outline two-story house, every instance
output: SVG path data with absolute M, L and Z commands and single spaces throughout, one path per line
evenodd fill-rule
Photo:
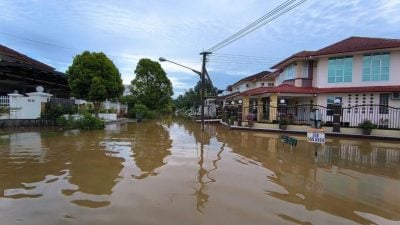
M 288 105 L 312 104 L 327 108 L 323 116 L 331 116 L 330 108 L 335 99 L 339 99 L 343 107 L 343 120 L 355 125 L 365 118 L 371 119 L 376 123 L 381 123 L 390 120 L 395 123 L 400 123 L 398 110 L 391 111 L 391 107 L 400 107 L 400 39 L 369 38 L 363 37 L 351 37 L 315 51 L 301 51 L 283 60 L 271 68 L 276 70 L 272 74 L 275 79 L 275 87 L 268 87 L 254 88 L 240 93 L 244 103 L 250 99 L 257 99 L 259 111 L 265 111 L 260 114 L 272 116 L 257 117 L 258 121 L 271 121 L 276 119 L 276 115 L 270 112 L 283 98 Z M 296 110 L 293 116 L 304 117 L 304 120 L 308 120 L 307 115 L 312 108 L 308 107 Z M 266 98 L 269 102 L 261 100 Z
M 224 106 L 237 106 L 239 105 L 242 110 L 243 108 L 243 115 L 246 115 L 250 113 L 257 114 L 258 105 L 260 104 L 259 100 L 261 100 L 256 96 L 248 96 L 244 102 L 243 95 L 249 91 L 260 90 L 264 90 L 265 88 L 269 88 L 274 87 L 275 78 L 274 75 L 276 73 L 272 73 L 269 71 L 263 71 L 256 74 L 251 75 L 240 80 L 233 84 L 228 86 L 227 93 L 223 96 L 224 100 Z

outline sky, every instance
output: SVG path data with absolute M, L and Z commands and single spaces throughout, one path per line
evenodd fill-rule
M 0 43 L 35 59 L 54 67 L 57 71 L 65 72 L 72 62 L 74 56 L 85 50 L 104 53 L 112 60 L 119 70 L 124 84 L 129 84 L 135 77 L 134 70 L 140 58 L 149 58 L 157 62 L 160 56 L 200 71 L 201 67 L 201 57 L 199 53 L 212 47 L 281 4 L 284 0 L 198 0 L 194 1 L 184 0 L 107 0 L 0 0 Z M 306 50 L 316 50 L 351 36 L 357 36 L 391 38 L 400 38 L 400 0 L 308 0 L 298 7 L 240 39 L 210 54 L 207 69 L 215 86 L 223 90 L 229 85 L 245 77 L 267 70 L 273 65 L 299 51 Z M 162 65 L 173 85 L 175 97 L 194 87 L 199 80 L 198 75 L 189 70 L 164 61 Z

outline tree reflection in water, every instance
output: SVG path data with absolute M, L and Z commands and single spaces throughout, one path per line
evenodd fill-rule
M 135 179 L 143 179 L 149 176 L 156 176 L 157 174 L 156 169 L 166 164 L 163 159 L 171 154 L 170 149 L 172 146 L 172 141 L 170 138 L 168 130 L 161 124 L 158 122 L 152 121 L 148 121 L 143 123 L 137 123 L 135 131 L 135 139 L 133 149 L 133 155 L 136 165 L 141 171 L 141 175 L 131 175 Z

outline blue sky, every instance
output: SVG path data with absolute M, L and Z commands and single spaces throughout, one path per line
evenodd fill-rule
M 199 0 L 195 1 L 173 0 L 122 1 L 52 0 L 0 0 L 0 43 L 50 65 L 63 73 L 72 62 L 73 56 L 85 50 L 94 51 L 102 51 L 111 58 L 120 71 L 125 84 L 129 84 L 134 77 L 134 70 L 139 59 L 144 57 L 156 60 L 161 56 L 199 70 L 201 69 L 200 52 L 208 49 L 279 5 L 284 0 Z M 400 38 L 400 0 L 308 0 L 296 9 L 233 43 L 215 52 L 207 66 L 211 78 L 216 86 L 222 89 L 242 78 L 270 68 L 274 64 L 296 52 L 303 50 L 315 50 L 351 36 L 361 36 L 395 38 Z M 189 70 L 167 63 L 161 63 L 174 87 L 175 96 L 194 86 L 198 80 L 198 76 Z M 232 55 L 253 56 L 247 58 Z

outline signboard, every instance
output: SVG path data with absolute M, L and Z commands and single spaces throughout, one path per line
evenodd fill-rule
M 308 129 L 307 132 L 307 141 L 313 143 L 325 143 L 325 134 L 324 129 Z
M 281 135 L 280 138 L 283 143 L 288 144 L 292 146 L 296 146 L 297 144 L 297 139 L 284 135 Z

